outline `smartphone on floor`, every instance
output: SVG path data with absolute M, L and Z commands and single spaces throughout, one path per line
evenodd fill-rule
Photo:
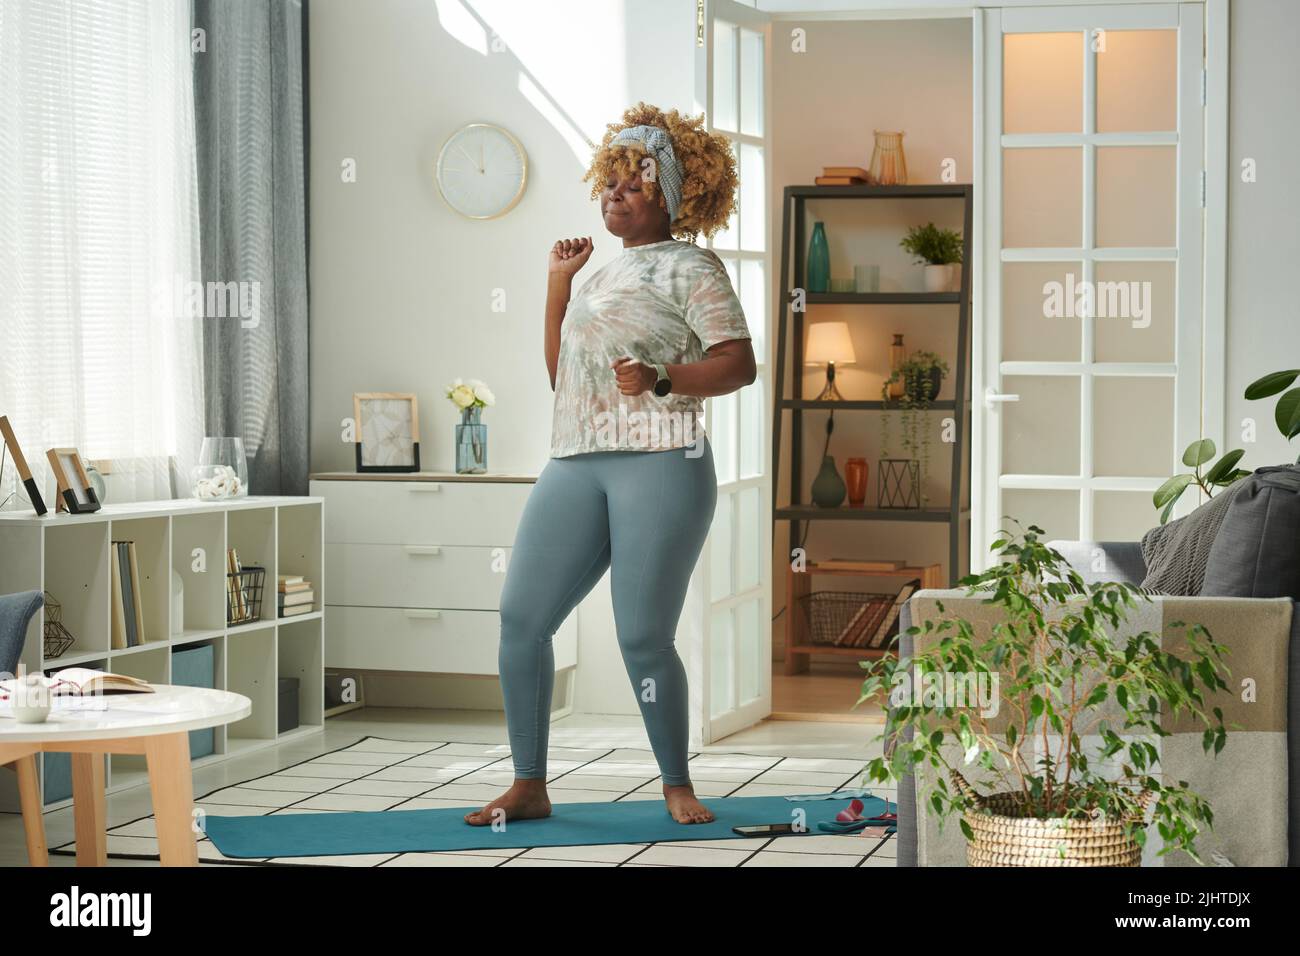
M 737 826 L 732 828 L 734 833 L 747 837 L 756 837 L 788 835 L 803 831 L 796 831 L 793 823 L 779 823 L 777 824 L 768 824 Z

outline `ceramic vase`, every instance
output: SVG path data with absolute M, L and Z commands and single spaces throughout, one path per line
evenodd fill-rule
M 868 465 L 865 458 L 854 457 L 846 460 L 845 476 L 847 488 L 848 503 L 850 507 L 863 507 L 868 483 Z
M 838 507 L 844 500 L 846 492 L 846 486 L 836 469 L 833 455 L 826 455 L 821 468 L 812 485 L 812 499 L 817 506 L 828 508 Z

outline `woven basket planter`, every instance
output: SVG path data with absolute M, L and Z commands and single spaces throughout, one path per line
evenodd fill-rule
M 1134 867 L 1140 866 L 1142 849 L 1132 837 L 1125 835 L 1123 821 L 1099 819 L 1095 821 L 1060 818 L 1027 818 L 1016 815 L 1018 794 L 1008 792 L 985 796 L 976 793 L 960 773 L 953 771 L 951 775 L 954 785 L 975 807 L 964 812 L 963 818 L 973 832 L 973 838 L 967 840 L 967 860 L 970 867 Z M 1144 792 L 1138 799 L 1144 810 L 1152 794 Z

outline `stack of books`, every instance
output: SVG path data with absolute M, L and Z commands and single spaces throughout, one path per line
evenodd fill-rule
M 309 613 L 314 609 L 314 592 L 312 584 L 299 575 L 280 575 L 278 579 L 278 601 L 279 617 L 284 618 Z
M 139 645 L 146 640 L 140 581 L 135 543 L 131 541 L 112 541 L 113 548 L 111 556 L 112 611 L 111 634 L 111 649 L 121 649 Z
M 868 171 L 859 167 L 837 166 L 824 166 L 822 175 L 815 177 L 815 185 L 867 185 L 875 183 Z

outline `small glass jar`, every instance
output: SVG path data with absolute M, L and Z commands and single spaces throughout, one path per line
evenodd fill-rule
M 905 133 L 901 131 L 886 131 L 874 130 L 875 142 L 869 171 L 873 183 L 880 185 L 904 185 L 908 182 L 906 163 L 902 142 Z
M 192 492 L 194 497 L 203 501 L 219 501 L 248 495 L 248 468 L 242 440 L 237 437 L 208 437 L 203 440 L 198 464 L 192 471 Z

